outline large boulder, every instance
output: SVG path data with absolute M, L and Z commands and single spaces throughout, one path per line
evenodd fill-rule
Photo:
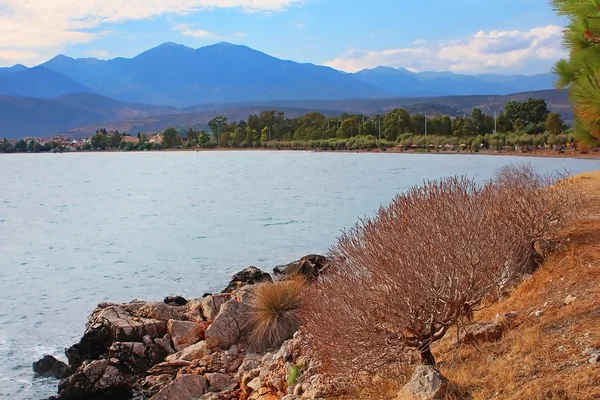
M 272 278 L 270 274 L 263 271 L 253 266 L 251 266 L 239 272 L 233 276 L 230 282 L 226 288 L 221 293 L 230 293 L 246 285 L 251 285 L 263 282 L 272 282 Z
M 205 341 L 201 341 L 182 350 L 174 354 L 167 357 L 166 361 L 175 361 L 180 360 L 191 361 L 202 358 L 207 354 L 208 350 L 207 346 Z
M 202 313 L 208 321 L 214 321 L 214 320 L 220 311 L 223 304 L 230 300 L 232 296 L 230 293 L 224 293 L 220 294 L 216 294 L 210 295 L 204 298 L 200 305 Z
M 86 399 L 103 400 L 122 400 L 129 399 L 130 395 L 130 391 L 126 380 L 116 367 L 110 365 L 109 360 L 99 360 L 85 363 L 74 373 L 66 379 L 60 382 L 58 400 L 82 400 Z
M 472 325 L 466 328 L 465 332 L 461 334 L 460 341 L 465 344 L 474 344 L 499 341 L 506 330 L 506 325 L 501 322 L 494 322 L 492 323 L 481 323 Z
M 169 320 L 167 326 L 167 330 L 172 339 L 175 350 L 180 351 L 204 339 L 208 323 L 202 322 Z
M 205 377 L 194 375 L 184 375 L 179 377 L 166 386 L 149 400 L 195 400 L 199 398 L 207 392 L 207 383 Z
M 188 320 L 190 317 L 184 312 L 187 311 L 183 308 L 175 305 L 169 304 L 162 302 L 152 302 L 146 304 L 138 310 L 135 314 L 135 316 L 157 320 L 165 321 L 172 320 Z
M 232 390 L 238 386 L 238 382 L 233 379 L 230 375 L 222 373 L 206 373 L 205 377 L 208 383 L 209 390 L 212 392 L 220 392 L 226 390 Z
M 188 300 L 187 300 L 181 296 L 168 296 L 162 301 L 166 304 L 176 306 L 185 306 L 188 302 Z
M 37 374 L 44 377 L 50 377 L 58 379 L 63 379 L 68 376 L 70 371 L 68 366 L 63 362 L 58 360 L 54 357 L 46 354 L 43 358 L 33 363 L 33 371 Z
M 296 275 L 300 275 L 310 279 L 315 279 L 329 264 L 329 260 L 325 257 L 321 255 L 316 255 L 312 254 L 304 257 L 297 261 L 284 265 L 279 265 L 274 268 L 274 274 L 278 277 L 290 277 Z
M 442 376 L 441 373 L 431 366 L 420 365 L 415 370 L 409 382 L 402 388 L 397 397 L 396 400 L 431 400 L 444 399 L 448 388 L 448 380 Z
M 245 330 L 244 323 L 246 317 L 245 315 L 249 310 L 249 306 L 245 303 L 240 302 L 236 299 L 232 299 L 223 305 L 220 312 L 212 323 L 205 332 L 206 343 L 209 348 L 214 348 L 218 347 L 222 349 L 228 349 L 239 340 Z

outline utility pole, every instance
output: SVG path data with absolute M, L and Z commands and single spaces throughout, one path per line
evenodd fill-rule
M 379 124 L 379 140 L 381 140 L 381 116 L 378 116 Z
M 494 130 L 494 134 L 498 133 L 497 132 L 497 113 L 495 110 L 494 115 L 494 123 L 495 125 Z
M 269 126 L 269 142 L 271 139 L 271 126 Z
M 425 113 L 425 136 L 427 136 L 427 120 L 428 122 L 427 117 L 427 116 Z

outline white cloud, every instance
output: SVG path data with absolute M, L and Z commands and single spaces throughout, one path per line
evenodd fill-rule
M 112 54 L 106 51 L 102 50 L 90 50 L 92 51 L 88 51 L 88 54 L 93 57 L 95 58 L 104 59 L 108 59 L 112 57 Z
M 294 5 L 300 5 L 306 0 L 130 0 L 125 3 L 103 0 L 87 0 L 83 1 L 63 0 L 42 1 L 38 0 L 0 0 L 0 51 L 3 55 L 0 61 L 4 64 L 26 61 L 32 63 L 42 61 L 67 45 L 90 42 L 107 33 L 106 25 L 135 20 L 147 19 L 166 14 L 175 15 L 184 15 L 203 10 L 221 8 L 238 9 L 244 12 L 281 12 Z M 28 57 L 18 57 L 19 53 L 27 53 Z M 201 31 L 195 33 L 201 36 Z
M 528 31 L 481 31 L 465 39 L 431 43 L 420 40 L 414 41 L 412 47 L 400 48 L 377 51 L 368 51 L 353 49 L 333 60 L 326 63 L 328 66 L 350 72 L 381 66 L 403 67 L 416 71 L 435 70 L 440 71 L 445 70 L 468 73 L 503 73 L 548 72 L 552 64 L 566 53 L 561 44 L 562 28 L 554 25 L 535 28 Z
M 193 25 L 185 24 L 177 24 L 173 26 L 170 29 L 179 32 L 183 35 L 200 39 L 225 40 L 230 40 L 244 38 L 248 35 L 243 32 L 237 32 L 231 35 L 223 36 L 216 34 L 216 33 L 200 29 L 196 29 Z

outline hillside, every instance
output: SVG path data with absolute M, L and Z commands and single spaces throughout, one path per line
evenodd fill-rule
M 67 95 L 53 99 L 45 99 L 21 97 L 0 96 L 0 137 L 11 137 L 40 136 L 63 132 L 75 127 L 96 123 L 103 123 L 128 118 L 137 118 L 176 112 L 172 107 L 165 107 L 123 103 L 103 96 L 89 93 Z
M 4 72 L 4 75 L 0 74 L 0 95 L 11 96 L 18 96 L 42 98 L 51 98 L 67 94 L 92 92 L 92 89 L 58 72 L 44 67 L 39 66 L 31 69 L 13 68 Z

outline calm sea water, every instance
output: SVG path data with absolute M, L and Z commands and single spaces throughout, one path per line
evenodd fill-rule
M 251 264 L 269 270 L 276 265 L 289 262 L 309 253 L 326 252 L 342 229 L 350 227 L 358 217 L 372 214 L 397 193 L 428 178 L 465 174 L 480 180 L 490 178 L 497 169 L 506 164 L 526 161 L 522 158 L 487 156 L 423 155 L 291 152 L 182 152 L 9 155 L 0 158 L 0 399 L 40 399 L 55 393 L 56 381 L 33 378 L 31 363 L 47 353 L 64 358 L 62 350 L 79 339 L 88 315 L 99 301 L 160 300 L 167 295 L 182 295 L 190 298 L 221 289 L 232 274 Z M 539 171 L 550 172 L 565 168 L 574 173 L 600 169 L 600 161 L 536 158 L 527 160 Z

